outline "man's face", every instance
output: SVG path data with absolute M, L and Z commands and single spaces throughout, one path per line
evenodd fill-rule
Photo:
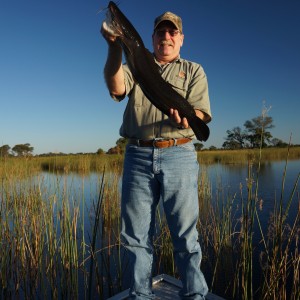
M 159 62 L 169 62 L 177 58 L 180 52 L 180 49 L 183 44 L 184 35 L 178 30 L 176 28 L 171 22 L 166 21 L 159 24 L 159 25 L 154 32 L 152 36 L 154 53 L 156 58 Z

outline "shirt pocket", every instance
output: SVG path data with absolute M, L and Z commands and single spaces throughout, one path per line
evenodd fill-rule
M 137 84 L 136 84 L 129 95 L 128 94 L 129 98 L 130 106 L 134 108 L 138 108 L 144 106 L 147 100 L 146 96 L 143 93 L 139 85 Z
M 172 86 L 172 88 L 182 96 L 185 98 L 186 98 L 187 93 L 186 80 L 182 78 L 178 77 L 175 77 L 166 81 Z

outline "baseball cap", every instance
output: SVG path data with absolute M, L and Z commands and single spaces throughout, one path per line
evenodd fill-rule
M 160 23 L 164 21 L 168 21 L 172 22 L 179 31 L 182 32 L 182 19 L 178 16 L 175 14 L 171 12 L 166 12 L 156 18 L 154 22 L 154 31 Z

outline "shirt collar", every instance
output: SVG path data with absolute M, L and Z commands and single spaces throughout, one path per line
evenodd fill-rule
M 164 64 L 160 64 L 156 59 L 154 53 L 153 54 L 155 63 L 161 67 L 162 68 L 163 68 L 168 65 L 169 65 L 175 62 L 178 62 L 182 59 L 181 58 L 179 54 L 178 57 L 172 61 Z

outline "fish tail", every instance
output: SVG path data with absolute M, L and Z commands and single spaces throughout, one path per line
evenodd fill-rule
M 206 141 L 208 138 L 210 134 L 210 132 L 209 128 L 204 121 L 195 115 L 190 119 L 188 121 L 190 126 L 194 132 L 196 136 L 199 141 Z

